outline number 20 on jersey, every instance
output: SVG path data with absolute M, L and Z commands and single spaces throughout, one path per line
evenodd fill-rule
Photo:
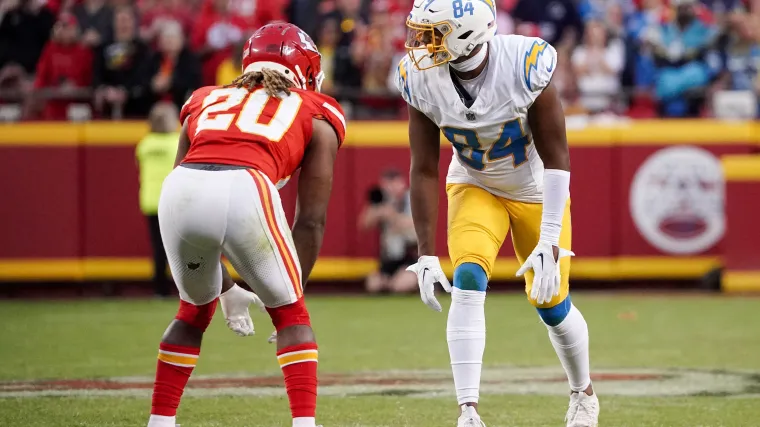
M 279 142 L 295 120 L 303 99 L 296 93 L 279 100 L 279 106 L 268 124 L 258 123 L 265 107 L 271 98 L 263 88 L 250 92 L 246 89 L 234 88 L 222 88 L 211 91 L 204 99 L 202 105 L 202 112 L 199 118 L 196 133 L 206 130 L 227 131 L 234 121 L 237 128 L 244 133 L 263 137 L 273 142 Z M 244 103 L 242 109 L 236 114 L 228 111 Z

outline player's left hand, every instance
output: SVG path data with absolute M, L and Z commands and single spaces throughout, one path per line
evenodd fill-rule
M 251 336 L 255 334 L 254 326 L 249 311 L 249 306 L 254 303 L 260 310 L 264 311 L 265 307 L 259 297 L 252 292 L 245 290 L 236 284 L 231 288 L 219 297 L 227 327 L 240 336 Z
M 536 247 L 515 275 L 519 277 L 525 274 L 529 269 L 533 269 L 534 277 L 530 295 L 530 298 L 540 304 L 549 303 L 555 295 L 559 295 L 561 282 L 559 260 L 563 257 L 572 256 L 576 255 L 571 251 L 558 248 L 558 256 L 555 258 L 554 250 L 555 246 L 545 242 L 539 242 Z

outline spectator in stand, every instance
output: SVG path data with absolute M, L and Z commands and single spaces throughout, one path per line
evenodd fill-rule
M 583 33 L 583 23 L 573 0 L 519 0 L 512 13 L 517 26 L 523 22 L 535 23 L 540 28 L 540 36 L 554 46 L 562 54 L 569 54 Z
M 55 16 L 58 16 L 62 13 L 71 12 L 74 6 L 79 0 L 43 0 L 46 8 Z
M 313 40 L 318 41 L 320 31 L 325 22 L 330 20 L 322 21 L 314 18 L 329 13 L 329 8 L 333 7 L 332 2 L 309 0 L 292 0 L 286 3 L 285 14 L 287 21 L 296 25 L 312 37 Z
M 655 67 L 650 45 L 647 41 L 648 34 L 656 32 L 659 27 L 667 18 L 669 11 L 663 4 L 663 0 L 639 0 L 637 6 L 625 18 L 624 32 L 626 41 L 626 66 L 621 79 L 624 86 L 633 88 L 630 99 L 630 107 L 628 113 L 631 117 L 650 118 L 655 117 L 657 106 L 654 97 Z
M 699 116 L 704 102 L 705 89 L 715 75 L 705 60 L 715 40 L 717 33 L 715 28 L 700 21 L 696 15 L 696 0 L 672 0 L 673 5 L 677 8 L 675 18 L 670 22 L 661 25 L 646 38 L 652 47 L 655 63 L 655 94 L 660 101 L 661 115 L 678 117 L 687 116 Z
M 56 95 L 62 97 L 73 95 L 76 90 L 90 87 L 92 75 L 92 53 L 90 49 L 80 43 L 79 30 L 76 19 L 72 14 L 63 12 L 54 27 L 51 40 L 44 49 L 37 67 L 37 72 L 35 82 L 35 89 L 58 90 Z M 45 98 L 37 97 L 31 101 L 32 115 L 44 105 L 42 118 L 46 120 L 65 120 L 71 100 L 52 99 L 45 102 Z
M 594 18 L 603 20 L 607 29 L 607 33 L 611 39 L 618 39 L 624 43 L 625 33 L 625 16 L 627 12 L 619 2 L 611 2 L 606 8 L 602 10 L 602 13 Z
M 160 102 L 153 107 L 149 115 L 150 133 L 139 142 L 136 149 L 136 157 L 139 170 L 139 179 L 140 183 L 139 196 L 140 208 L 147 221 L 153 256 L 153 274 L 154 292 L 156 296 L 168 296 L 170 292 L 170 283 L 167 277 L 167 260 L 160 231 L 158 217 L 158 206 L 163 181 L 173 169 L 178 146 L 177 142 L 179 138 L 177 117 L 179 112 L 172 103 Z
M 242 68 L 242 57 L 243 43 L 238 43 L 233 46 L 231 55 L 222 62 L 217 70 L 216 85 L 222 86 L 231 84 L 233 80 L 240 76 Z
M 572 64 L 578 87 L 581 105 L 589 113 L 609 112 L 614 105 L 621 88 L 620 74 L 623 70 L 625 58 L 625 48 L 622 42 L 618 39 L 609 40 L 606 27 L 602 21 L 592 20 L 585 23 L 585 32 L 582 44 L 575 49 L 572 55 Z
M 194 90 L 200 87 L 200 64 L 194 54 L 185 47 L 185 42 L 181 24 L 175 21 L 166 21 L 163 25 L 158 40 L 158 51 L 153 53 L 147 64 L 147 78 L 150 82 L 150 92 L 154 101 L 163 101 L 172 102 L 179 109 Z
M 515 23 L 512 14 L 513 11 L 517 5 L 517 0 L 496 0 L 497 14 L 497 30 L 498 34 L 515 34 Z
M 733 13 L 726 18 L 730 29 L 722 47 L 722 54 L 714 56 L 719 57 L 722 71 L 712 90 L 715 92 L 724 90 L 750 92 L 760 100 L 760 26 L 760 17 L 742 13 Z
M 322 56 L 322 70 L 324 74 L 324 80 L 322 86 L 322 91 L 329 94 L 333 93 L 335 83 L 334 79 L 335 65 L 335 57 L 340 35 L 340 28 L 338 20 L 334 18 L 328 18 L 323 21 L 319 29 L 318 44 L 318 49 Z
M 372 3 L 372 10 L 368 26 L 361 29 L 360 36 L 354 39 L 352 46 L 352 61 L 356 64 L 360 64 L 362 71 L 362 87 L 365 93 L 387 92 L 386 84 L 388 76 L 388 71 L 391 66 L 395 51 L 389 47 L 393 47 L 396 35 L 394 30 L 398 27 L 397 23 L 391 23 L 389 10 L 391 5 L 385 0 L 377 0 Z
M 758 78 L 760 71 L 760 30 L 760 19 L 756 16 L 745 14 L 736 14 L 730 18 L 732 31 L 731 40 L 726 51 L 725 60 L 725 68 L 729 77 L 728 86 L 731 90 L 749 90 L 760 94 L 760 79 Z
M 95 94 L 95 106 L 96 110 L 112 116 L 145 117 L 150 109 L 150 99 L 148 91 L 151 82 L 144 71 L 145 64 L 150 57 L 150 51 L 147 45 L 138 38 L 134 12 L 131 8 L 119 8 L 114 13 L 114 40 L 101 46 L 95 51 L 93 81 L 93 85 L 96 89 Z
M 246 35 L 247 21 L 230 12 L 230 0 L 207 0 L 204 4 L 193 29 L 190 45 L 199 56 L 202 62 L 202 86 L 215 84 L 219 66 L 230 56 L 234 45 L 242 42 Z
M 262 26 L 274 21 L 281 21 L 285 19 L 283 0 L 230 0 L 230 10 L 237 16 L 246 22 L 244 30 L 246 37 Z
M 711 14 L 717 22 L 722 24 L 725 18 L 734 13 L 739 12 L 745 12 L 751 5 L 752 1 L 734 0 L 701 0 L 701 2 L 707 10 L 709 10 Z
M 33 73 L 42 51 L 50 35 L 55 19 L 51 13 L 37 0 L 0 0 L 0 86 L 20 89 L 25 92 L 31 89 Z
M 388 170 L 383 173 L 378 186 L 370 190 L 368 202 L 360 216 L 359 225 L 360 230 L 368 230 L 374 228 L 380 228 L 380 265 L 378 271 L 369 275 L 366 280 L 365 285 L 368 291 L 374 293 L 385 291 L 396 292 L 410 292 L 417 289 L 416 275 L 406 271 L 406 268 L 417 261 L 416 237 L 412 220 L 409 193 L 405 178 L 398 171 Z
M 367 29 L 366 24 L 369 20 L 361 12 L 361 0 L 339 0 L 337 9 L 325 18 L 335 18 L 340 22 L 341 36 L 335 56 L 334 82 L 342 88 L 360 88 L 362 84 L 361 63 L 356 61 L 362 57 L 356 53 L 358 48 L 352 48 L 353 40 L 360 40 L 365 36 Z
M 106 0 L 83 0 L 81 3 L 74 6 L 72 12 L 77 19 L 82 36 L 82 42 L 89 47 L 93 48 L 110 42 L 113 36 L 113 24 L 114 20 L 112 7 L 107 4 Z
M 184 34 L 190 34 L 192 28 L 193 16 L 191 10 L 187 5 L 184 0 L 157 0 L 153 2 L 145 1 L 141 1 L 141 19 L 140 36 L 145 41 L 152 44 L 161 32 L 163 25 L 168 22 L 178 22 Z

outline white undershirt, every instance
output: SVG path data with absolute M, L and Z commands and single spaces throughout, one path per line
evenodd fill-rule
M 488 71 L 488 65 L 477 77 L 469 80 L 464 80 L 456 76 L 457 80 L 461 83 L 462 87 L 467 91 L 474 101 L 483 85 Z

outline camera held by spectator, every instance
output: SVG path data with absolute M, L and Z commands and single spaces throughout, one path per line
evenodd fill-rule
M 369 191 L 368 203 L 361 214 L 359 225 L 361 229 L 365 230 L 376 227 L 380 229 L 380 270 L 371 274 L 366 278 L 366 289 L 371 292 L 387 291 L 394 292 L 409 292 L 417 289 L 417 279 L 415 274 L 405 271 L 406 267 L 416 262 L 417 258 L 416 249 L 416 237 L 412 220 L 409 193 L 406 181 L 397 170 L 388 170 L 382 174 L 379 185 Z

